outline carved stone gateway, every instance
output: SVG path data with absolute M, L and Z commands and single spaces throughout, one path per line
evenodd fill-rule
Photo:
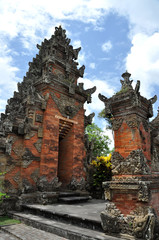
M 115 145 L 115 151 L 112 155 L 112 170 L 113 176 L 111 181 L 102 183 L 105 190 L 105 197 L 107 201 L 105 210 L 101 214 L 102 225 L 105 232 L 117 234 L 128 234 L 132 236 L 136 239 L 141 239 L 154 240 L 159 239 L 159 146 L 159 133 L 159 115 L 149 124 L 149 118 L 153 116 L 152 109 L 152 104 L 156 101 L 157 97 L 155 96 L 148 100 L 140 95 L 139 89 L 140 83 L 138 80 L 134 90 L 132 86 L 132 80 L 129 79 L 131 75 L 126 71 L 122 76 L 125 80 L 121 80 L 122 86 L 121 90 L 112 97 L 108 99 L 101 95 L 99 97 L 105 104 L 106 115 L 112 118 L 112 126 L 114 131 Z
M 62 185 L 65 189 L 71 188 L 80 190 L 85 188 L 85 176 L 86 176 L 84 163 L 85 157 L 84 134 L 84 129 L 86 122 L 84 114 L 85 111 L 83 106 L 86 101 L 91 103 L 91 94 L 95 92 L 96 88 L 84 90 L 82 83 L 77 84 L 78 77 L 83 77 L 85 66 L 78 68 L 77 58 L 80 48 L 74 50 L 70 43 L 70 39 L 67 38 L 65 31 L 60 27 L 55 27 L 55 32 L 50 40 L 44 40 L 41 45 L 37 45 L 39 52 L 29 65 L 29 70 L 21 83 L 18 83 L 18 92 L 14 92 L 14 96 L 8 100 L 5 113 L 1 114 L 0 127 L 0 159 L 2 171 L 6 171 L 5 180 L 6 191 L 10 194 L 14 194 L 27 193 L 35 191 L 53 191 L 57 189 Z

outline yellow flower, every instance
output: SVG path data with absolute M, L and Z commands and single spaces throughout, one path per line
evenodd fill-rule
M 91 165 L 92 165 L 96 166 L 97 164 L 97 163 L 94 159 L 91 163 Z

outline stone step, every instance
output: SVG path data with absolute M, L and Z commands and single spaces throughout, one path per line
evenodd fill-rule
M 57 200 L 61 203 L 64 203 L 71 204 L 85 202 L 89 200 L 90 200 L 89 196 L 72 196 L 68 197 L 69 196 L 65 197 L 61 197 Z
M 32 214 L 28 213 L 24 213 L 10 212 L 9 214 L 16 219 L 20 220 L 21 222 L 38 229 L 43 230 L 47 232 L 52 233 L 67 239 L 72 240 L 116 240 L 120 239 L 112 236 L 105 235 L 104 233 L 97 231 L 84 228 L 72 225 L 73 224 L 64 223 L 60 222 L 40 216 L 36 216 Z
M 41 216 L 46 218 L 55 220 L 59 222 L 68 223 L 74 225 L 79 226 L 90 229 L 100 231 L 102 232 L 103 230 L 101 226 L 101 222 L 100 219 L 95 219 L 85 216 L 80 217 L 78 213 L 81 210 L 78 210 L 78 206 L 77 204 L 77 209 L 75 205 L 74 206 L 74 213 L 70 213 L 64 210 L 70 209 L 68 208 L 73 207 L 69 204 L 62 204 L 60 205 L 49 205 L 45 206 L 37 205 L 22 205 L 22 210 L 24 213 L 28 213 L 32 214 L 36 216 Z M 60 207 L 60 211 L 59 209 Z
M 19 223 L 21 224 L 17 224 L 5 226 L 1 227 L 0 232 L 0 240 L 37 240 L 68 240 L 67 238 L 59 237 L 61 236 L 55 235 L 55 234 L 40 230 L 41 229 L 34 228 L 31 226 L 25 225 L 27 224 Z
M 80 192 L 71 191 L 73 192 L 71 192 L 65 191 L 63 192 L 59 192 L 59 198 L 63 197 L 67 197 L 80 196 L 81 195 Z

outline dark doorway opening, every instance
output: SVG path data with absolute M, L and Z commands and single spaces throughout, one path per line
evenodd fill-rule
M 72 178 L 73 164 L 73 152 L 74 138 L 73 123 L 63 120 L 60 119 L 59 124 L 59 144 L 58 163 L 58 177 L 60 182 L 62 182 L 62 186 L 64 187 L 68 185 L 70 182 Z

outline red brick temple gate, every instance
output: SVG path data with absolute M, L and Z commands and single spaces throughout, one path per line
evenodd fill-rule
M 150 123 L 149 118 L 153 116 L 152 108 L 152 104 L 157 100 L 156 96 L 148 100 L 140 95 L 139 89 L 140 87 L 140 81 L 138 81 L 134 90 L 132 86 L 132 80 L 129 79 L 131 75 L 127 71 L 121 76 L 125 79 L 121 81 L 122 86 L 121 90 L 112 97 L 108 99 L 100 94 L 99 97 L 105 104 L 106 115 L 112 119 L 112 126 L 114 131 L 115 145 L 115 151 L 112 155 L 112 170 L 113 176 L 111 181 L 103 183 L 105 191 L 105 196 L 107 200 L 106 209 L 101 213 L 102 225 L 105 232 L 117 234 L 128 234 L 135 237 L 133 239 L 158 239 L 159 233 L 159 153 L 158 149 L 159 137 L 159 116 Z
M 44 40 L 41 45 L 36 45 L 40 52 L 29 64 L 29 70 L 21 83 L 18 83 L 18 92 L 14 92 L 13 98 L 9 99 L 6 108 L 5 114 L 1 114 L 0 129 L 0 152 L 1 166 L 3 165 L 3 171 L 6 171 L 5 180 L 5 185 L 6 189 L 9 194 L 25 193 L 37 191 L 53 191 L 61 186 L 66 188 L 81 189 L 85 189 L 85 179 L 86 175 L 84 162 L 86 155 L 84 143 L 84 130 L 87 120 L 85 115 L 84 102 L 91 103 L 91 94 L 95 92 L 96 88 L 84 90 L 83 83 L 77 84 L 78 77 L 83 77 L 85 66 L 77 68 L 78 64 L 77 59 L 80 48 L 74 50 L 70 43 L 70 39 L 67 38 L 64 30 L 60 27 L 55 27 L 55 33 L 50 40 Z

